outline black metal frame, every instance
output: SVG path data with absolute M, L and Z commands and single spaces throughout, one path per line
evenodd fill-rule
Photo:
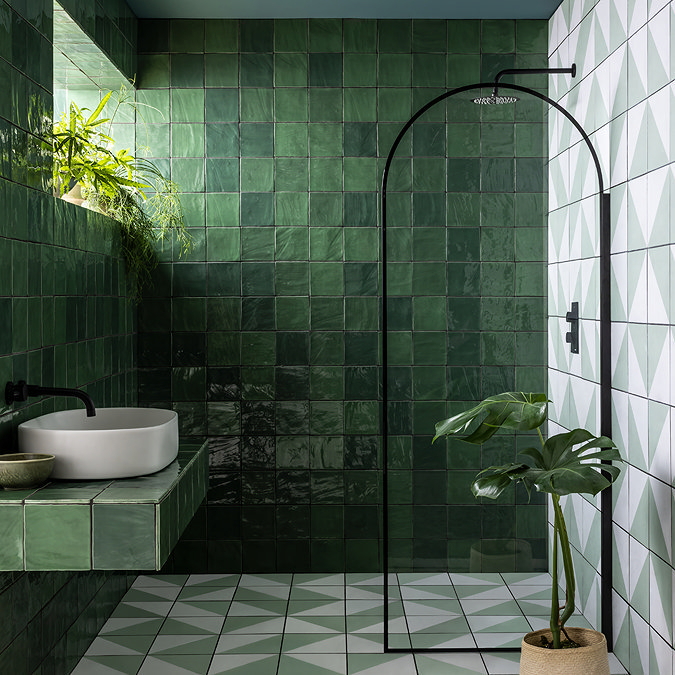
M 504 74 L 529 73 L 565 73 L 576 74 L 576 66 L 568 69 L 534 69 L 501 71 L 493 82 L 466 85 L 443 93 L 420 108 L 403 127 L 394 141 L 387 157 L 383 173 L 381 192 L 381 225 L 382 287 L 381 298 L 382 362 L 381 372 L 383 449 L 383 521 L 384 651 L 388 653 L 435 652 L 482 652 L 482 648 L 458 649 L 426 648 L 393 648 L 389 646 L 389 612 L 388 557 L 389 553 L 388 490 L 387 308 L 387 245 L 386 235 L 387 213 L 387 182 L 394 155 L 403 137 L 417 119 L 436 104 L 454 95 L 478 89 L 492 88 L 495 96 L 499 78 Z M 588 135 L 577 120 L 562 106 L 547 96 L 533 89 L 515 84 L 500 83 L 498 87 L 532 95 L 550 105 L 564 115 L 578 131 L 590 152 L 597 172 L 599 205 L 600 289 L 600 434 L 611 437 L 612 431 L 611 402 L 611 322 L 610 283 L 611 272 L 610 249 L 611 236 L 610 225 L 610 195 L 604 191 L 604 183 L 599 159 Z M 607 639 L 608 651 L 613 649 L 612 605 L 612 490 L 610 486 L 601 493 L 601 629 Z M 492 648 L 488 651 L 514 652 L 520 648 Z

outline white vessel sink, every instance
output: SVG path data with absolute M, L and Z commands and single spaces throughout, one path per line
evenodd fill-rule
M 156 472 L 170 464 L 178 454 L 178 429 L 177 414 L 170 410 L 147 408 L 97 408 L 95 417 L 87 417 L 84 409 L 63 411 L 47 414 L 20 424 L 17 430 L 20 452 L 37 452 L 53 454 L 55 459 L 52 477 L 62 479 L 108 479 L 134 477 Z

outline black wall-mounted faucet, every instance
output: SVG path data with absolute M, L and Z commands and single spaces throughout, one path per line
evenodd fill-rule
M 15 402 L 21 402 L 26 401 L 28 397 L 37 396 L 68 396 L 78 398 L 84 402 L 88 417 L 95 416 L 96 412 L 94 404 L 90 396 L 84 392 L 78 389 L 68 388 L 46 387 L 35 385 L 30 385 L 23 381 L 16 382 L 18 383 L 7 382 L 5 389 L 5 401 L 9 405 Z

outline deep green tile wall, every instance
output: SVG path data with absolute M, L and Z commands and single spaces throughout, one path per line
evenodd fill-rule
M 0 81 L 3 93 L 0 99 L 0 316 L 4 322 L 0 342 L 0 382 L 22 379 L 39 384 L 87 388 L 97 405 L 117 405 L 135 402 L 135 311 L 126 298 L 123 263 L 116 247 L 112 221 L 51 197 L 51 157 L 41 146 L 39 136 L 52 120 L 52 0 L 0 2 L 0 7 Z M 104 572 L 76 574 L 0 572 L 0 612 L 3 628 L 0 640 L 0 672 L 22 675 L 33 673 L 69 673 L 130 582 L 126 576 Z M 10 409 L 0 401 L 0 452 L 13 452 L 16 447 L 16 426 L 23 420 L 72 403 L 49 399 Z
M 380 567 L 382 465 L 379 451 L 378 238 L 378 189 L 383 160 L 400 127 L 417 108 L 445 89 L 493 77 L 502 68 L 546 65 L 546 25 L 543 21 L 294 20 L 142 21 L 139 27 L 139 99 L 164 112 L 148 116 L 138 135 L 184 190 L 184 207 L 196 248 L 183 260 L 167 244 L 153 289 L 144 297 L 139 316 L 139 401 L 145 405 L 171 405 L 179 411 L 183 434 L 210 438 L 211 473 L 208 503 L 174 552 L 174 570 L 376 570 Z M 476 106 L 436 109 L 404 143 L 392 177 L 392 308 L 391 365 L 400 426 L 391 429 L 396 450 L 393 465 L 405 487 L 395 519 L 404 525 L 392 531 L 398 564 L 410 568 L 413 556 L 445 561 L 449 538 L 466 553 L 466 523 L 492 537 L 503 530 L 524 536 L 544 541 L 544 510 L 515 502 L 489 506 L 474 503 L 462 473 L 461 518 L 435 508 L 431 525 L 443 551 L 415 523 L 431 514 L 412 488 L 411 468 L 430 470 L 421 477 L 446 481 L 448 470 L 473 469 L 477 462 L 461 452 L 446 463 L 443 447 L 429 448 L 434 422 L 446 413 L 445 396 L 462 401 L 516 386 L 545 390 L 544 317 L 544 119 L 541 107 L 524 101 L 520 107 L 482 112 Z M 513 438 L 483 452 L 484 459 L 513 454 Z M 544 88 L 547 82 L 536 77 L 523 83 Z M 530 526 L 540 516 L 541 532 Z

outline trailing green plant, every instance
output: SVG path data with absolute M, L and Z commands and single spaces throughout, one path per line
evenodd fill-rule
M 114 92 L 108 92 L 93 111 L 78 107 L 73 101 L 45 140 L 53 150 L 53 182 L 56 196 L 64 197 L 75 185 L 79 185 L 86 205 L 113 218 L 120 223 L 122 248 L 127 268 L 127 280 L 131 297 L 138 301 L 143 287 L 150 282 L 152 270 L 157 266 L 156 244 L 166 236 L 172 235 L 179 246 L 181 255 L 190 250 L 192 241 L 185 227 L 178 186 L 162 174 L 155 164 L 146 158 L 134 156 L 128 149 L 116 149 L 110 130 L 120 106 L 128 105 L 138 112 L 138 104 L 130 101 L 131 94 L 123 87 L 118 95 L 110 118 L 101 117 Z
M 552 558 L 551 562 L 552 584 L 550 626 L 552 637 L 551 644 L 545 645 L 555 649 L 577 645 L 570 640 L 564 625 L 574 612 L 576 587 L 571 548 L 560 502 L 560 496 L 583 493 L 596 495 L 615 481 L 621 471 L 619 467 L 600 462 L 605 460 L 618 462 L 623 461 L 613 441 L 605 436 L 596 437 L 587 430 L 579 428 L 544 439 L 540 428 L 546 420 L 548 400 L 544 393 L 506 392 L 486 399 L 473 408 L 437 423 L 434 441 L 439 437 L 467 433 L 460 440 L 479 445 L 488 440 L 499 430 L 530 431 L 537 429 L 541 448 L 529 447 L 519 452 L 524 458 L 523 462 L 490 467 L 478 473 L 470 487 L 476 497 L 497 498 L 508 486 L 522 483 L 530 496 L 532 488 L 551 495 L 554 514 Z M 562 556 L 565 585 L 565 603 L 561 607 L 558 595 L 558 549 Z M 567 639 L 561 642 L 561 630 Z M 484 415 L 477 427 L 472 426 Z

